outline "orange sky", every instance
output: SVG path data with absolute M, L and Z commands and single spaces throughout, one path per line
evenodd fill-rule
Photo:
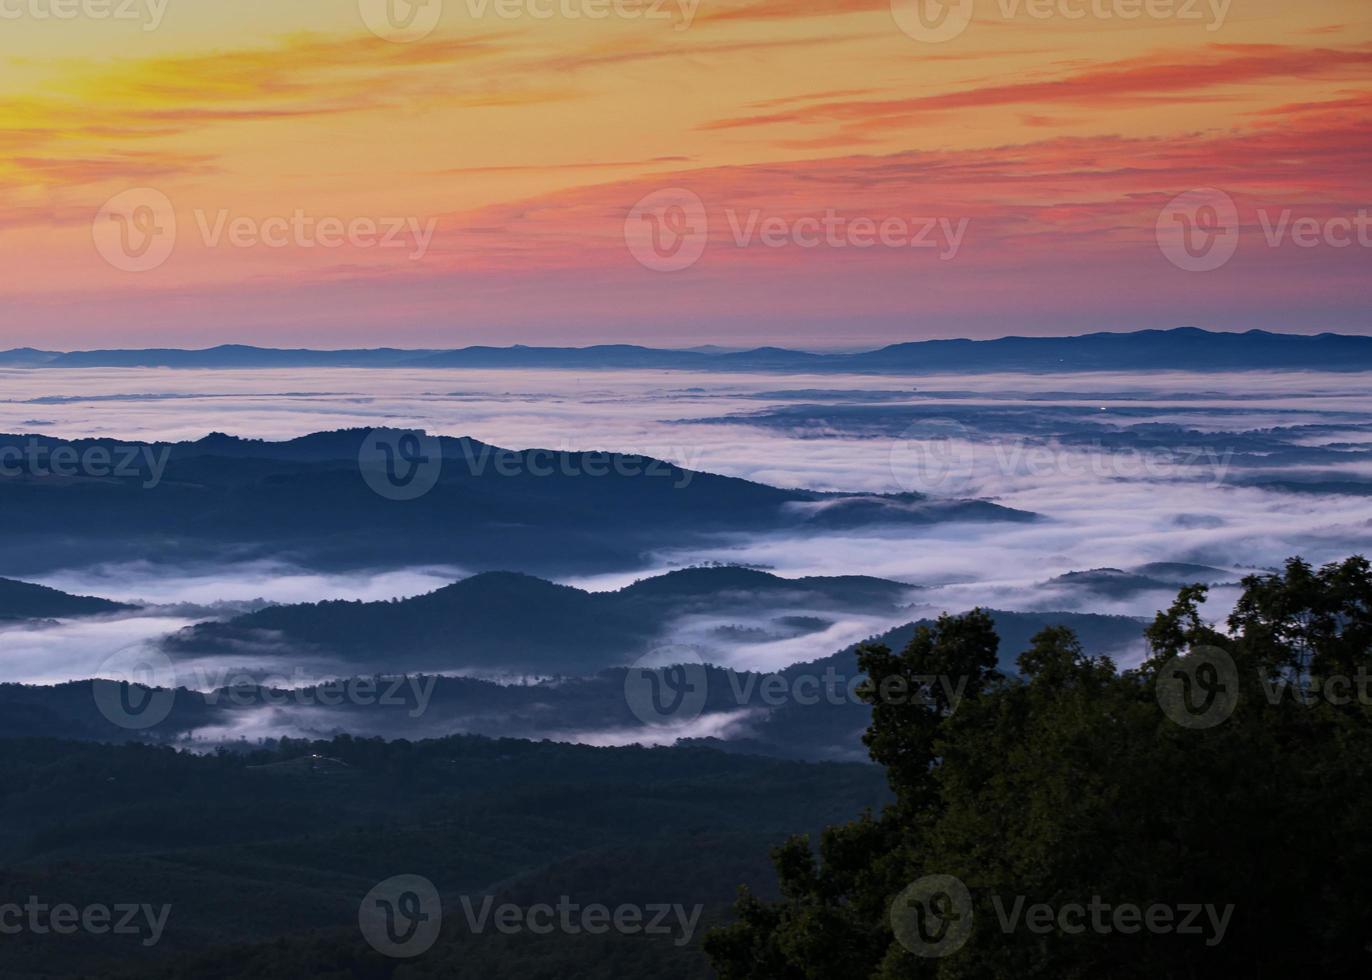
M 1175 326 L 1369 332 L 1372 193 L 1372 4 L 1358 0 L 928 0 L 524 0 L 292 0 L 71 0 L 76 17 L 56 17 L 53 0 L 2 0 L 0 228 L 8 273 L 0 284 L 0 346 L 83 347 L 215 344 L 456 346 L 468 343 L 871 344 L 907 339 Z

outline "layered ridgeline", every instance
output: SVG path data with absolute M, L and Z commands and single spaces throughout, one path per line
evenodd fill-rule
M 1127 599 L 1150 592 L 1175 593 L 1179 587 L 1194 584 L 1210 586 L 1236 584 L 1238 577 L 1232 572 L 1212 566 L 1180 562 L 1152 562 L 1128 569 L 1102 568 L 1070 572 L 1051 579 L 1040 587 L 1048 591 L 1057 590 L 1108 599 Z
M 305 675 L 316 677 L 326 659 L 302 636 L 338 635 L 335 625 L 321 625 L 343 609 L 354 610 L 339 620 L 370 634 L 376 624 L 356 618 L 391 604 L 326 603 L 313 606 L 279 607 L 275 625 L 290 624 L 290 632 L 246 629 L 243 622 L 261 623 L 256 615 L 184 631 L 169 644 L 174 664 L 199 690 L 180 688 L 165 699 L 165 717 L 135 731 L 122 727 L 98 709 L 97 692 L 90 681 L 47 687 L 0 684 L 0 736 L 41 735 L 119 742 L 132 738 L 161 743 L 210 745 L 269 736 L 328 737 L 335 733 L 404 738 L 439 737 L 457 732 L 566 741 L 667 743 L 692 737 L 729 750 L 813 760 L 862 759 L 858 735 L 870 721 L 870 709 L 854 695 L 860 680 L 855 644 L 822 659 L 766 673 L 724 669 L 706 647 L 674 645 L 659 649 L 653 663 L 686 663 L 686 680 L 701 696 L 672 713 L 660 715 L 651 710 L 643 671 L 624 666 L 512 683 L 407 670 L 408 657 L 398 653 L 394 665 L 365 672 L 360 664 L 338 666 L 337 680 L 291 687 L 292 662 L 309 665 Z M 1141 642 L 1143 623 L 1135 618 L 1064 612 L 992 612 L 1002 636 L 1002 664 L 1008 671 L 1034 634 L 1051 625 L 1072 628 L 1095 653 L 1129 655 Z M 498 588 L 522 577 L 478 576 L 470 601 L 484 597 L 508 635 L 491 635 L 491 648 L 509 672 L 521 661 L 523 644 L 539 636 L 520 621 L 547 619 L 547 633 L 575 637 L 591 618 L 614 615 L 569 595 L 554 615 L 535 608 L 505 608 Z M 633 586 L 603 608 L 620 607 L 618 622 L 632 629 L 635 615 L 649 616 L 662 597 L 635 595 Z M 929 619 L 922 619 L 877 634 L 869 640 L 899 649 Z M 784 586 L 792 601 L 807 591 L 815 602 L 834 600 L 832 587 Z M 859 592 L 879 603 L 887 585 L 858 583 Z M 637 652 L 612 638 L 621 663 Z M 277 666 L 268 672 L 251 668 L 270 656 Z M 452 618 L 448 635 L 458 637 L 465 621 Z M 447 648 L 451 664 L 461 646 L 457 639 Z M 568 642 L 568 661 L 578 653 Z M 588 662 L 614 654 L 587 655 Z M 415 599 L 393 605 L 401 610 Z M 655 608 L 681 608 L 670 602 Z
M 900 373 L 982 371 L 1169 370 L 1223 371 L 1265 369 L 1372 370 L 1372 338 L 1328 333 L 1313 336 L 1259 331 L 1229 333 L 1180 328 L 1064 337 L 1008 337 L 992 340 L 939 340 L 896 344 L 866 352 L 826 354 L 769 347 L 738 351 L 709 349 L 673 350 L 627 345 L 604 345 L 580 348 L 514 346 L 502 348 L 477 346 L 451 350 L 412 349 L 290 350 L 228 345 L 202 350 L 159 349 L 56 352 L 25 348 L 0 352 L 0 366 L 63 368 L 106 367 L 239 368 L 366 367 L 646 369 Z
M 321 663 L 343 671 L 471 672 L 515 677 L 589 674 L 643 660 L 671 663 L 673 657 L 724 665 L 779 641 L 805 640 L 811 647 L 836 624 L 914 620 L 911 608 L 926 602 L 917 586 L 869 576 L 783 577 L 742 566 L 688 568 L 641 580 L 619 590 L 595 593 L 510 571 L 482 573 L 424 595 L 388 601 L 333 601 L 271 606 L 225 620 L 203 622 L 172 635 L 163 644 L 168 655 L 183 660 L 216 657 Z M 1055 577 L 1031 590 L 1065 605 L 1042 612 L 1002 612 L 1001 634 L 1010 646 L 1019 646 L 1041 627 L 1067 616 L 1095 652 L 1117 654 L 1139 638 L 1136 619 L 1120 616 L 1096 616 L 1062 609 L 1156 591 L 1173 594 L 1182 586 L 1232 581 L 1236 575 L 1218 568 L 1180 563 L 1156 563 L 1129 569 L 1098 569 Z M 883 637 L 903 647 L 906 625 Z
M 842 494 L 778 488 L 741 479 L 693 471 L 647 457 L 601 452 L 511 451 L 464 438 L 426 437 L 421 444 L 411 434 L 341 430 L 275 443 L 215 434 L 194 442 L 144 444 L 20 435 L 0 436 L 0 449 L 9 463 L 0 484 L 0 510 L 25 517 L 7 529 L 4 573 L 14 575 L 106 560 L 154 562 L 276 558 L 315 568 L 362 568 L 452 565 L 472 570 L 512 569 L 538 574 L 569 574 L 642 568 L 648 552 L 716 540 L 722 535 L 817 531 L 887 525 L 916 526 L 952 520 L 1027 521 L 1034 516 L 984 501 L 932 498 L 918 494 Z
M 436 737 L 458 732 L 571 741 L 660 742 L 699 737 L 729 749 L 808 759 L 851 759 L 869 711 L 853 694 L 860 679 L 852 637 L 869 633 L 871 641 L 902 648 L 933 608 L 932 592 L 904 583 L 863 576 L 785 578 L 740 566 L 689 568 L 640 581 L 616 591 L 594 593 L 517 573 L 481 573 L 424 595 L 382 602 L 334 601 L 274 606 L 197 624 L 133 652 L 166 658 L 160 685 L 176 689 L 165 717 L 133 731 L 102 714 L 90 680 L 54 686 L 0 685 L 0 736 L 43 735 L 107 741 L 133 739 L 203 745 L 285 734 L 323 738 L 337 732 L 407 738 Z M 1002 670 L 1014 671 L 1014 659 L 1040 629 L 1062 625 L 1075 630 L 1090 651 L 1132 664 L 1141 655 L 1141 620 L 1071 611 L 1098 602 L 1103 584 L 1146 590 L 1234 578 L 1234 573 L 1202 565 L 1153 564 L 1067 575 L 1041 583 L 1040 612 L 991 611 L 1002 640 Z M 691 665 L 705 695 L 685 713 L 664 717 L 645 715 L 630 693 L 636 663 Z M 772 671 L 728 669 L 727 664 L 778 664 Z M 847 645 L 817 661 L 812 654 Z
M 13 620 L 70 618 L 102 615 L 131 611 L 136 607 L 96 597 L 72 595 L 49 587 L 0 577 L 0 621 Z
M 205 622 L 171 636 L 164 645 L 169 654 L 181 659 L 230 656 L 279 657 L 284 652 L 361 671 L 477 671 L 510 675 L 585 675 L 636 660 L 661 646 L 669 658 L 680 626 L 697 620 L 696 644 L 680 649 L 711 660 L 735 647 L 821 633 L 845 616 L 897 617 L 918 590 L 906 584 L 865 576 L 784 578 L 752 569 L 724 566 L 687 569 L 643 580 L 613 592 L 590 592 L 518 573 L 484 572 L 424 595 L 394 601 L 339 601 L 273 606 L 221 622 Z
M 852 758 L 870 712 L 853 694 L 859 675 L 854 644 L 815 661 L 803 654 L 833 649 L 870 623 L 903 625 L 873 627 L 870 640 L 900 649 L 927 619 L 914 612 L 929 609 L 924 589 L 868 576 L 785 578 L 744 567 L 691 568 L 649 578 L 612 592 L 593 593 L 516 573 L 481 573 L 425 595 L 383 602 L 332 601 L 276 606 L 183 629 L 162 641 L 167 688 L 181 680 L 164 719 L 132 732 L 99 712 L 91 681 L 47 687 L 0 684 L 0 736 L 43 735 L 98 740 L 196 741 L 202 744 L 285 734 L 321 737 L 337 732 L 415 738 L 463 732 L 572 741 L 657 742 L 697 736 L 732 749 L 807 759 Z M 1142 622 L 1134 618 L 1065 611 L 993 612 L 1007 672 L 1035 633 L 1049 626 L 1069 626 L 1091 651 L 1129 661 L 1140 654 Z M 686 713 L 665 717 L 645 715 L 630 693 L 636 663 L 690 664 L 705 693 Z M 1109 580 L 1202 581 L 1197 566 L 1143 566 L 1151 572 L 1100 570 Z M 758 662 L 791 663 L 772 672 L 725 669 L 725 664 Z M 1044 600 L 1068 598 L 1054 579 Z M 1083 581 L 1079 596 L 1088 606 L 1094 591 Z

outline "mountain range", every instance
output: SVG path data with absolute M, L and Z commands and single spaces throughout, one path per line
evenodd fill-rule
M 926 619 L 909 614 L 918 588 L 867 576 L 784 578 L 756 570 L 728 566 L 686 569 L 642 580 L 614 592 L 592 593 L 513 573 L 482 573 L 428 594 L 389 602 L 326 602 L 275 606 L 225 620 L 200 623 L 163 640 L 163 648 L 181 668 L 192 667 L 197 690 L 177 689 L 167 718 L 137 734 L 116 726 L 97 710 L 92 680 L 49 686 L 0 684 L 0 735 L 33 735 L 119 742 L 133 735 L 159 744 L 193 738 L 207 746 L 262 735 L 436 737 L 462 732 L 493 736 L 576 741 L 592 737 L 629 741 L 655 737 L 627 699 L 628 667 L 689 616 L 777 629 L 782 618 L 812 648 L 824 649 L 821 631 L 838 617 L 867 613 L 876 620 L 897 624 L 863 640 L 901 650 Z M 859 735 L 869 722 L 870 710 L 851 694 L 858 672 L 855 643 L 820 658 L 792 664 L 772 674 L 703 666 L 707 696 L 698 708 L 704 730 L 718 733 L 700 741 L 723 750 L 811 760 L 861 760 Z M 1057 611 L 990 611 L 1001 639 L 1001 669 L 1010 674 L 1035 633 L 1053 624 L 1072 628 L 1090 653 L 1122 656 L 1138 651 L 1144 622 L 1133 617 Z M 357 703 L 329 696 L 340 682 L 281 689 L 295 664 L 318 676 L 388 678 L 375 682 L 388 698 Z M 714 643 L 656 646 L 652 663 L 721 664 L 738 650 L 739 637 L 716 631 Z M 768 693 L 778 677 L 794 692 L 825 678 L 835 678 L 834 696 L 772 698 Z M 471 671 L 504 677 L 452 676 Z M 283 713 L 269 705 L 292 705 Z
M 226 369 L 333 367 L 629 369 L 665 369 L 715 371 L 783 371 L 912 374 L 939 372 L 1041 372 L 1107 370 L 1183 370 L 1216 371 L 1267 369 L 1348 371 L 1372 369 L 1372 337 L 1326 333 L 1315 335 L 1287 334 L 1256 330 L 1239 333 L 1183 328 L 1115 333 L 1103 332 L 1067 337 L 1007 337 L 990 340 L 930 340 L 895 344 L 868 351 L 826 353 L 770 347 L 741 350 L 702 348 L 679 350 L 619 344 L 584 347 L 476 346 L 448 350 L 386 348 L 342 350 L 280 349 L 228 344 L 202 350 L 166 349 L 118 349 L 63 352 L 21 348 L 0 352 L 0 366 L 28 368 L 143 367 Z
M 129 611 L 135 607 L 95 597 L 73 595 L 43 586 L 0 577 L 0 621 L 79 617 Z
M 283 656 L 334 664 L 359 672 L 468 671 L 509 676 L 590 675 L 649 655 L 726 664 L 737 648 L 753 643 L 818 635 L 843 617 L 876 616 L 894 622 L 919 599 L 920 588 L 871 576 L 816 576 L 791 579 L 744 567 L 722 566 L 685 569 L 645 579 L 616 591 L 590 592 L 519 573 L 491 572 L 475 575 L 424 595 L 389 601 L 336 601 L 271 606 L 224 620 L 205 621 L 168 637 L 163 647 L 176 658 Z M 1156 564 L 1129 570 L 1099 569 L 1060 576 L 1043 584 L 1051 596 L 1068 587 L 1074 596 L 1126 596 L 1145 591 L 1175 592 L 1184 584 L 1233 580 L 1225 571 L 1198 565 Z M 1012 660 L 1036 631 L 1069 615 L 1082 640 L 1096 653 L 1118 653 L 1141 636 L 1135 619 L 1049 611 L 1028 613 L 996 612 L 998 629 Z M 671 642 L 691 617 L 720 625 L 696 633 L 689 644 Z M 909 638 L 896 628 L 876 641 L 902 647 Z
M 359 704 L 337 696 L 341 687 L 335 680 L 293 689 L 260 685 L 226 669 L 219 685 L 209 690 L 176 689 L 167 717 L 138 732 L 116 726 L 98 710 L 95 686 L 106 682 L 80 681 L 51 686 L 0 684 L 0 737 L 45 736 L 112 742 L 136 739 L 177 745 L 192 737 L 205 747 L 265 736 L 328 737 L 345 731 L 357 737 L 422 738 L 464 733 L 561 741 L 607 738 L 624 742 L 650 741 L 663 735 L 648 728 L 627 698 L 628 668 L 616 667 L 579 677 L 567 676 L 524 683 L 502 683 L 471 677 L 406 674 L 398 664 L 393 670 L 370 673 L 379 696 Z M 694 716 L 720 733 L 705 740 L 715 748 L 786 758 L 847 761 L 864 759 L 859 736 L 870 720 L 870 708 L 850 694 L 859 678 L 855 644 L 816 660 L 795 664 L 773 674 L 701 666 L 705 698 Z M 1034 633 L 1058 624 L 1075 630 L 1089 654 L 1117 654 L 1140 642 L 1144 622 L 1130 617 L 1058 612 L 989 611 L 1001 636 L 1000 669 L 1011 674 Z M 892 628 L 865 640 L 900 650 L 926 618 Z M 791 692 L 814 691 L 815 697 L 774 696 L 778 677 Z M 190 656 L 193 644 L 173 652 Z M 701 655 L 685 649 L 684 662 Z
M 586 675 L 638 659 L 663 642 L 671 625 L 694 613 L 739 623 L 742 634 L 768 620 L 768 608 L 802 613 L 774 626 L 790 637 L 818 632 L 840 616 L 864 613 L 895 616 L 917 589 L 900 583 L 863 576 L 785 578 L 741 567 L 691 568 L 647 579 L 613 592 L 591 592 L 508 571 L 482 573 L 424 595 L 388 602 L 338 601 L 272 606 L 224 621 L 204 622 L 175 634 L 164 643 L 167 651 L 181 657 L 280 655 L 284 650 L 365 671 L 439 671 L 478 670 L 517 675 Z M 741 637 L 721 630 L 721 646 L 738 643 Z
M 275 558 L 314 568 L 362 568 L 449 565 L 471 570 L 511 570 L 556 575 L 642 568 L 654 550 L 720 540 L 731 535 L 885 526 L 915 527 L 956 520 L 1024 522 L 1036 516 L 986 501 L 933 498 L 917 494 L 828 493 L 775 487 L 736 478 L 687 470 L 657 459 L 604 452 L 511 451 L 465 438 L 432 437 L 418 461 L 389 470 L 376 440 L 403 456 L 406 432 L 341 430 L 280 442 L 242 439 L 217 433 L 193 442 L 144 444 L 0 434 L 0 453 L 11 459 L 10 473 L 0 480 L 0 511 L 25 517 L 8 525 L 1 574 L 18 575 L 102 561 L 190 562 Z M 389 479 L 417 474 L 431 483 L 407 500 L 408 483 L 387 484 Z M 71 461 L 100 459 L 99 469 Z

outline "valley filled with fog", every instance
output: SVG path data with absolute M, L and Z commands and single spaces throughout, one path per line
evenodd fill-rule
M 44 686 L 102 676 L 102 666 L 146 649 L 177 651 L 177 684 L 205 692 L 246 670 L 253 679 L 298 688 L 349 675 L 424 672 L 495 686 L 583 676 L 673 651 L 722 668 L 768 672 L 827 657 L 916 620 L 980 606 L 1011 613 L 1113 617 L 1120 627 L 1100 641 L 1123 667 L 1142 659 L 1141 624 L 1192 580 L 1212 586 L 1207 613 L 1222 619 L 1244 575 L 1275 568 L 1293 554 L 1317 563 L 1365 550 L 1372 535 L 1372 386 L 1365 374 L 1315 372 L 979 374 L 892 377 L 642 371 L 381 369 L 191 370 L 87 368 L 1 371 L 0 434 L 149 443 L 194 442 L 213 432 L 275 442 L 341 429 L 415 429 L 511 450 L 545 449 L 554 470 L 565 455 L 593 451 L 664 459 L 685 471 L 673 479 L 700 495 L 704 472 L 801 492 L 780 503 L 777 521 L 695 527 L 583 557 L 573 536 L 549 545 L 565 560 L 554 568 L 516 548 L 501 562 L 499 540 L 467 561 L 459 550 L 404 561 L 406 538 L 369 560 L 358 551 L 342 561 L 271 541 L 123 555 L 113 543 L 80 560 L 80 541 L 28 547 L 31 575 L 0 568 L 0 575 L 131 606 L 105 615 L 0 621 L 0 681 Z M 557 615 L 537 593 L 549 580 L 564 586 L 565 628 L 587 638 L 581 655 L 497 655 L 467 626 L 452 624 L 421 635 L 390 625 L 353 648 L 306 628 L 255 620 L 272 606 L 359 599 L 379 617 L 388 601 L 435 594 L 471 619 Z M 602 743 L 726 733 L 749 713 L 736 710 L 645 738 L 640 727 L 580 706 L 560 720 L 482 728 Z M 246 735 L 327 732 L 339 724 L 298 711 L 204 723 L 199 730 Z M 720 580 L 680 595 L 665 585 L 630 589 L 634 582 L 702 566 L 716 568 Z M 869 578 L 877 592 L 789 587 L 784 579 Z M 555 478 L 596 500 L 596 472 L 557 472 Z M 762 590 L 723 578 L 733 566 L 771 574 Z M 424 735 L 464 728 L 461 712 L 429 719 Z M 560 489 L 535 504 L 538 519 L 556 523 Z M 615 641 L 596 639 L 595 624 L 621 615 Z M 536 574 L 537 579 L 472 579 L 480 572 Z M 986 501 L 995 508 L 936 507 L 945 501 Z M 518 634 L 511 643 L 533 652 L 543 640 Z M 613 513 L 593 534 L 619 536 Z

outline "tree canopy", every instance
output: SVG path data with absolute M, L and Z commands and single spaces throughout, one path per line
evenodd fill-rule
M 1121 671 L 1108 658 L 1088 655 L 1067 628 L 1045 628 L 1017 658 L 1017 675 L 996 671 L 998 639 L 984 611 L 944 617 L 920 630 L 899 654 L 879 645 L 859 651 L 873 718 L 864 740 L 873 759 L 885 767 L 896 800 L 883 810 L 826 830 L 819 838 L 793 837 L 772 852 L 782 898 L 768 903 L 742 890 L 732 923 L 709 934 L 704 945 L 721 978 L 1044 978 L 1365 975 L 1372 958 L 1372 848 L 1365 825 L 1372 808 L 1372 654 L 1372 570 L 1362 557 L 1318 568 L 1293 558 L 1280 573 L 1248 577 L 1224 630 L 1204 620 L 1205 586 L 1189 586 L 1146 630 L 1151 656 L 1136 669 Z M 951 679 L 915 699 L 902 692 L 933 677 Z M 1033 920 L 1034 905 L 1052 910 Z

